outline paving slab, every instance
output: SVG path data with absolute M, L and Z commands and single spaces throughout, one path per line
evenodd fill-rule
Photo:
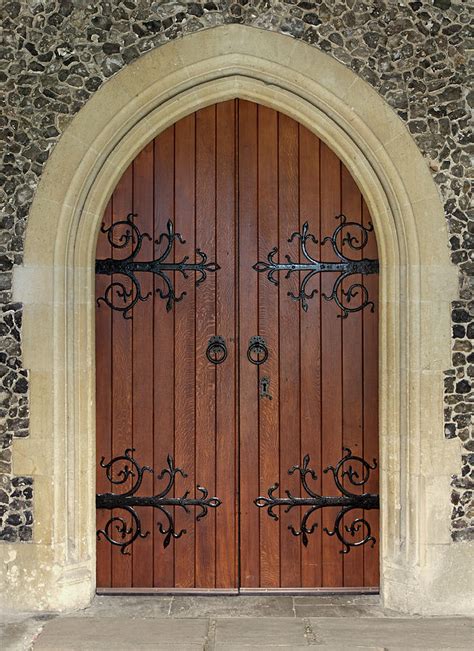
M 34 650 L 61 649 L 68 651 L 74 649 L 131 649 L 145 647 L 150 644 L 153 648 L 184 649 L 202 649 L 207 639 L 208 619 L 198 619 L 176 620 L 168 618 L 130 618 L 124 613 L 122 617 L 60 617 L 50 622 L 40 634 L 34 646 Z
M 0 634 L 0 648 L 3 651 L 21 651 L 29 649 L 35 637 L 41 629 L 41 624 L 25 621 L 13 622 L 1 625 Z
M 30 649 L 33 642 L 40 632 L 45 622 L 55 617 L 55 614 L 46 613 L 20 612 L 3 609 L 0 612 L 0 649 L 3 651 L 25 651 Z
M 379 647 L 390 649 L 415 649 L 420 648 L 445 649 L 472 649 L 474 645 L 474 632 L 471 620 L 463 618 L 452 618 L 448 619 L 434 618 L 419 619 L 413 618 L 381 618 L 365 619 L 345 617 L 341 618 L 310 618 L 309 621 L 315 637 L 318 643 L 333 648 L 339 646 L 353 648 L 353 645 Z
M 371 606 L 381 606 L 381 600 L 379 594 L 358 595 L 338 594 L 327 595 L 315 594 L 310 595 L 294 595 L 293 598 L 296 605 L 334 605 L 341 606 L 348 605 Z
M 216 621 L 215 640 L 216 649 L 239 648 L 245 649 L 257 646 L 261 648 L 289 648 L 293 649 L 308 646 L 308 641 L 306 635 L 306 624 L 304 620 L 286 617 L 276 618 L 257 617 L 257 618 L 222 619 Z
M 173 617 L 181 618 L 203 617 L 222 618 L 245 617 L 294 617 L 293 599 L 289 596 L 254 596 L 239 595 L 235 596 L 206 596 L 194 597 L 190 596 L 174 597 L 169 614 Z
M 313 651 L 329 650 L 334 651 L 389 651 L 388 647 L 380 646 L 354 646 L 352 643 L 350 646 L 346 645 L 343 646 L 331 644 L 330 646 L 324 645 L 320 645 L 318 642 L 315 646 L 307 647 L 307 649 L 313 649 Z M 425 649 L 424 651 L 429 651 L 429 649 Z
M 75 612 L 75 615 L 81 615 L 85 617 L 116 617 L 123 613 L 128 617 L 137 617 L 148 618 L 165 617 L 169 615 L 173 597 L 168 595 L 158 596 L 141 595 L 137 596 L 133 595 L 115 595 L 111 596 L 96 596 L 91 604 L 88 608 Z
M 334 618 L 345 617 L 358 617 L 365 618 L 384 617 L 384 612 L 380 606 L 338 605 L 331 604 L 329 605 L 312 604 L 308 603 L 304 604 L 295 603 L 294 608 L 296 617 L 313 617 L 317 618 L 328 617 Z
M 91 641 L 75 641 L 73 642 L 62 639 L 58 641 L 47 641 L 44 646 L 34 645 L 34 649 L 40 649 L 43 651 L 133 651 L 136 649 L 145 649 L 156 651 L 202 651 L 206 648 L 201 644 L 166 643 L 162 644 L 158 642 L 150 643 L 138 643 L 135 645 L 113 641 L 107 642 L 103 640 Z
M 252 645 L 243 645 L 239 644 L 237 645 L 224 643 L 222 644 L 219 643 L 212 647 L 209 647 L 209 650 L 216 651 L 259 651 L 262 649 L 292 649 L 298 650 L 305 649 L 308 651 L 313 647 L 308 647 L 307 643 L 300 645 L 290 644 L 265 646 L 264 644 Z M 319 651 L 320 647 L 315 647 L 314 646 L 314 651 Z
M 69 614 L 25 613 L 4 617 L 0 627 L 0 649 L 7 651 L 57 651 L 109 650 L 116 651 L 142 649 L 193 651 L 250 651 L 260 649 L 316 649 L 397 651 L 411 649 L 464 651 L 474 648 L 473 621 L 465 618 L 418 618 L 383 612 L 377 597 L 336 596 L 332 598 L 317 596 L 254 595 L 226 596 L 195 596 L 129 595 L 97 597 L 89 608 Z

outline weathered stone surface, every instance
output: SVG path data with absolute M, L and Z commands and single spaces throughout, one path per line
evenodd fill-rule
M 33 643 L 33 649 L 98 648 L 113 634 L 118 649 L 130 647 L 160 649 L 209 649 L 233 651 L 278 648 L 296 650 L 311 647 L 325 649 L 373 649 L 390 648 L 469 649 L 472 636 L 472 625 L 468 618 L 442 618 L 402 617 L 381 607 L 377 596 L 330 596 L 282 597 L 266 596 L 252 597 L 240 595 L 233 598 L 204 596 L 192 598 L 192 609 L 183 614 L 174 604 L 187 599 L 180 597 L 156 596 L 152 599 L 141 595 L 124 597 L 100 597 L 95 599 L 90 607 L 70 614 L 47 614 L 20 620 L 24 631 L 28 623 L 30 630 L 35 630 L 34 626 L 41 618 L 42 630 Z M 8 648 L 17 648 L 18 632 L 6 618 L 7 626 L 5 638 Z M 289 612 L 283 611 L 274 605 L 280 600 L 289 601 Z M 12 622 L 18 624 L 18 615 Z
M 380 93 L 401 118 L 428 162 L 443 200 L 450 236 L 451 257 L 460 270 L 460 295 L 453 305 L 453 365 L 446 377 L 446 437 L 459 436 L 467 453 L 473 446 L 471 389 L 472 363 L 474 276 L 474 228 L 468 217 L 472 165 L 467 149 L 469 142 L 469 103 L 474 95 L 467 93 L 469 69 L 468 53 L 463 37 L 471 17 L 467 0 L 434 0 L 430 3 L 380 1 L 367 3 L 344 0 L 325 2 L 246 0 L 231 2 L 188 1 L 150 2 L 135 0 L 93 3 L 51 0 L 46 3 L 20 0 L 4 4 L 3 21 L 4 36 L 0 54 L 5 64 L 0 76 L 4 88 L 0 126 L 1 139 L 4 143 L 0 173 L 0 423 L 0 442 L 6 450 L 14 437 L 28 436 L 28 372 L 21 367 L 21 305 L 12 302 L 12 268 L 22 262 L 23 238 L 32 198 L 51 150 L 75 114 L 108 78 L 146 51 L 189 33 L 225 23 L 238 23 L 283 33 L 318 47 L 360 75 Z M 474 524 L 472 514 L 460 516 L 453 510 L 453 536 L 468 536 Z M 12 491 L 11 454 L 0 458 L 0 468 Z M 462 472 L 452 480 L 455 491 L 472 487 L 472 480 Z M 29 536 L 6 524 L 0 537 L 27 540 Z

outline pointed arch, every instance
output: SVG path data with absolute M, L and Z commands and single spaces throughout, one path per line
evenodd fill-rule
M 31 376 L 31 437 L 14 442 L 15 472 L 34 476 L 36 521 L 33 545 L 14 545 L 14 558 L 7 557 L 1 592 L 10 605 L 21 602 L 23 608 L 63 609 L 87 605 L 94 591 L 95 561 L 94 495 L 95 431 L 94 307 L 93 302 L 95 243 L 104 208 L 120 176 L 144 145 L 169 125 L 204 106 L 239 96 L 284 112 L 314 132 L 339 156 L 358 184 L 373 215 L 380 255 L 380 421 L 382 518 L 381 543 L 382 596 L 386 606 L 407 612 L 458 613 L 466 611 L 465 545 L 452 545 L 449 533 L 450 477 L 459 464 L 459 443 L 443 439 L 442 377 L 450 359 L 450 302 L 456 293 L 456 270 L 449 260 L 447 231 L 442 205 L 427 165 L 403 123 L 374 90 L 349 69 L 313 47 L 279 34 L 230 24 L 197 33 L 151 51 L 107 81 L 74 118 L 51 155 L 34 199 L 26 234 L 24 266 L 15 269 L 15 297 L 24 303 L 24 357 Z

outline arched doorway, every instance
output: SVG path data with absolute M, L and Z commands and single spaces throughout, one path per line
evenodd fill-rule
M 126 169 L 108 204 L 97 246 L 96 281 L 97 462 L 98 519 L 97 580 L 98 590 L 206 590 L 237 591 L 331 589 L 377 589 L 379 568 L 378 497 L 378 331 L 378 255 L 368 207 L 344 163 L 313 133 L 282 112 L 244 100 L 229 100 L 202 109 L 179 120 L 150 142 Z
M 1 593 L 6 606 L 49 610 L 84 607 L 95 592 L 96 557 L 95 446 L 94 275 L 97 235 L 107 202 L 126 168 L 148 142 L 177 120 L 204 106 L 237 97 L 259 102 L 288 114 L 320 137 L 340 157 L 362 190 L 374 220 L 381 262 L 379 293 L 379 378 L 380 482 L 382 499 L 380 549 L 382 601 L 388 607 L 411 613 L 440 614 L 471 612 L 466 571 L 469 547 L 451 542 L 449 524 L 451 475 L 459 469 L 459 443 L 443 438 L 443 406 L 440 399 L 444 369 L 450 365 L 450 302 L 457 294 L 457 271 L 449 260 L 448 239 L 442 204 L 426 163 L 404 125 L 374 89 L 333 58 L 304 43 L 276 33 L 238 25 L 227 25 L 195 33 L 154 49 L 116 74 L 91 98 L 72 121 L 51 154 L 33 202 L 26 231 L 24 265 L 14 270 L 14 296 L 24 304 L 23 333 L 24 364 L 30 371 L 30 437 L 14 442 L 14 472 L 34 477 L 35 527 L 33 544 L 3 545 L 0 551 L 3 562 Z M 428 597 L 420 602 L 420 590 Z

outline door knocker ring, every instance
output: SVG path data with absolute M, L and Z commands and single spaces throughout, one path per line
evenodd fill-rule
M 267 346 L 264 338 L 260 336 L 254 336 L 250 338 L 249 345 L 247 352 L 247 356 L 249 361 L 253 364 L 258 366 L 266 362 L 268 358 L 269 354 Z
M 206 352 L 206 356 L 209 362 L 215 365 L 218 365 L 224 362 L 227 357 L 228 352 L 224 338 L 220 336 L 214 336 L 210 338 Z

